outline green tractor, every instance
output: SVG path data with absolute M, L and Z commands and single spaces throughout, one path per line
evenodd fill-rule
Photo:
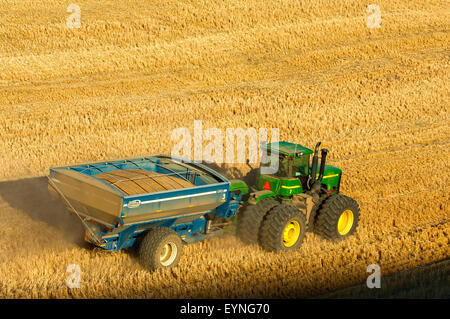
M 250 193 L 247 205 L 238 215 L 237 228 L 237 235 L 244 243 L 251 244 L 257 243 L 266 250 L 276 252 L 297 249 L 302 244 L 306 231 L 312 231 L 327 239 L 337 241 L 346 238 L 355 232 L 359 221 L 360 211 L 358 203 L 353 199 L 340 193 L 340 186 L 342 170 L 326 164 L 327 149 L 323 148 L 321 152 L 320 168 L 318 164 L 320 141 L 316 146 L 314 151 L 300 145 L 287 142 L 267 143 L 263 147 L 267 156 L 259 168 L 256 185 L 257 189 Z M 273 166 L 274 160 L 278 161 L 278 169 L 268 173 Z

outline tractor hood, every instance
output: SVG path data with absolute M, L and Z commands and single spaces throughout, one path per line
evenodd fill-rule
M 329 165 L 325 165 L 324 174 L 324 179 L 329 178 L 336 177 L 342 174 L 342 170 L 336 167 Z M 319 171 L 320 169 L 318 166 L 316 173 L 316 179 L 319 175 Z M 311 166 L 310 169 L 311 171 Z
M 326 186 L 327 192 L 331 193 L 335 191 L 339 192 L 341 178 L 342 170 L 333 166 L 329 165 L 325 165 L 324 174 L 321 184 Z M 316 173 L 317 178 L 319 174 L 319 168 Z

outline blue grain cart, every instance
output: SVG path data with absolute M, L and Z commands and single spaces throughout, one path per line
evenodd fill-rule
M 62 198 L 69 209 L 80 218 L 85 228 L 85 240 L 105 249 L 116 251 L 138 244 L 139 257 L 142 264 L 151 270 L 177 265 L 181 256 L 183 243 L 190 243 L 223 233 L 226 226 L 230 224 L 248 191 L 248 186 L 241 180 L 230 180 L 201 164 L 162 155 L 141 158 L 99 162 L 51 168 L 48 178 L 50 193 Z

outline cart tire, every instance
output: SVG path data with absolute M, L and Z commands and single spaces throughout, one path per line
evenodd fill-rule
M 258 236 L 260 228 L 261 223 L 265 215 L 272 209 L 278 205 L 281 205 L 277 201 L 271 198 L 264 198 L 259 201 L 256 205 L 248 205 L 243 211 L 238 213 L 238 218 L 236 234 L 240 239 L 244 243 L 249 245 L 258 243 Z
M 339 194 L 335 194 L 325 199 L 319 210 L 314 228 L 314 231 L 321 236 L 327 239 L 335 241 L 339 241 L 352 235 L 356 230 L 360 216 L 360 209 L 358 203 L 353 198 Z
M 264 218 L 261 226 L 260 235 L 260 242 L 263 249 L 273 252 L 279 252 L 298 249 L 301 245 L 304 239 L 306 232 L 306 217 L 301 211 L 291 205 L 281 204 L 270 211 Z
M 182 254 L 182 243 L 180 237 L 174 230 L 164 227 L 152 229 L 145 235 L 140 244 L 139 251 L 139 259 L 141 264 L 146 268 L 152 271 L 159 269 L 174 267 L 178 264 Z

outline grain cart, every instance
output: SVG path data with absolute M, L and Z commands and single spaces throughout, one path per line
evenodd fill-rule
M 182 243 L 191 243 L 224 233 L 224 227 L 232 222 L 231 218 L 235 215 L 242 201 L 242 196 L 248 193 L 248 186 L 240 180 L 229 180 L 203 165 L 162 155 L 142 158 L 92 163 L 50 168 L 48 179 L 50 192 L 62 198 L 70 211 L 79 216 L 85 229 L 85 240 L 107 250 L 117 251 L 137 244 L 140 262 L 146 267 L 152 270 L 174 266 L 178 263 L 182 252 Z
M 355 200 L 340 193 L 340 186 L 342 170 L 326 164 L 327 149 L 322 149 L 320 167 L 318 166 L 320 141 L 316 146 L 314 151 L 300 145 L 287 142 L 268 143 L 263 147 L 267 156 L 263 161 L 262 167 L 270 167 L 274 160 L 278 160 L 278 170 L 272 174 L 262 174 L 260 169 L 257 179 L 256 188 L 250 195 L 247 207 L 238 215 L 237 234 L 244 242 L 250 244 L 259 243 L 263 248 L 274 252 L 296 249 L 301 245 L 306 231 L 313 231 L 330 240 L 341 240 L 353 234 L 357 228 L 360 214 L 359 206 Z M 313 153 L 313 157 L 310 165 L 310 158 Z

